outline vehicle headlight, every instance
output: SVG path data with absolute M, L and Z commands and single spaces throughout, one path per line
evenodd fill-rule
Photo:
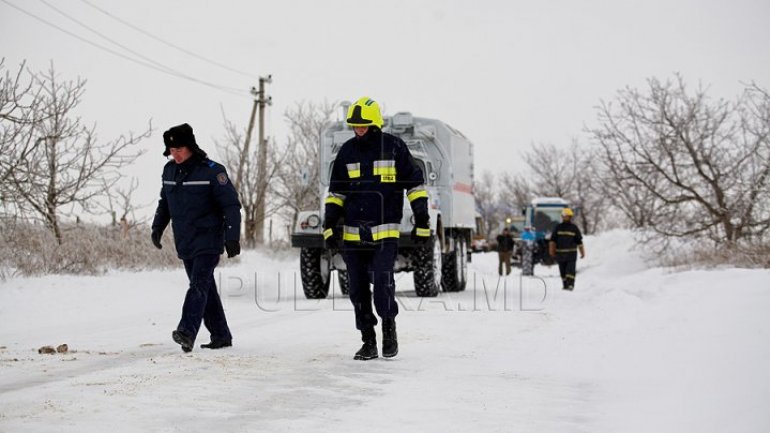
M 311 228 L 317 228 L 320 224 L 321 221 L 319 216 L 314 214 L 308 217 L 306 221 L 307 225 Z

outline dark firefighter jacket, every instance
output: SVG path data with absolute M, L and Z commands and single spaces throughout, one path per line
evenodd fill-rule
M 177 253 L 180 259 L 190 259 L 202 254 L 222 254 L 225 240 L 239 240 L 241 219 L 238 195 L 223 166 L 208 159 L 193 156 L 181 165 L 171 161 L 166 164 L 163 171 L 160 198 L 152 226 L 153 230 L 164 230 L 171 220 Z
M 568 261 L 577 259 L 578 246 L 582 245 L 582 236 L 580 231 L 576 225 L 571 222 L 562 222 L 555 227 L 551 235 L 550 241 L 555 242 L 556 246 L 556 261 Z
M 345 219 L 341 238 L 347 242 L 375 242 L 387 239 L 399 239 L 399 225 L 403 215 L 403 200 L 405 191 L 415 216 L 418 236 L 430 236 L 428 225 L 428 195 L 425 189 L 423 174 L 403 141 L 399 138 L 375 128 L 371 128 L 363 137 L 354 137 L 343 144 L 333 164 L 328 196 L 325 202 L 325 239 L 332 235 L 331 229 L 335 227 L 340 217 Z

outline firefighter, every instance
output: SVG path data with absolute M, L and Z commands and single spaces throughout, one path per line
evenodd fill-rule
M 557 260 L 564 290 L 573 290 L 575 282 L 577 254 L 579 250 L 581 260 L 585 257 L 585 253 L 580 230 L 571 220 L 574 214 L 570 208 L 565 208 L 562 212 L 562 222 L 555 227 L 552 233 L 549 244 L 549 254 Z
M 415 222 L 410 237 L 416 244 L 425 244 L 430 238 L 428 199 L 423 174 L 404 142 L 400 138 L 382 131 L 383 121 L 378 103 L 367 97 L 362 97 L 349 107 L 346 122 L 353 128 L 355 136 L 342 145 L 333 164 L 328 195 L 325 201 L 324 237 L 327 247 L 332 250 L 340 249 L 347 268 L 349 287 L 349 296 L 354 308 L 356 327 L 361 333 L 363 344 L 354 356 L 355 360 L 368 360 L 378 357 L 375 327 L 378 321 L 372 310 L 372 300 L 377 314 L 382 319 L 382 356 L 395 357 L 398 352 L 395 318 L 398 313 L 398 306 L 395 299 L 394 267 L 396 258 L 405 191 L 413 212 Z
M 202 348 L 216 349 L 232 346 L 232 338 L 214 279 L 214 270 L 224 249 L 229 259 L 240 253 L 240 206 L 238 195 L 223 166 L 208 159 L 206 154 L 196 143 L 192 127 L 186 123 L 171 128 L 162 135 L 166 149 L 163 155 L 174 157 L 163 168 L 160 198 L 152 225 L 152 242 L 158 249 L 162 248 L 161 239 L 164 230 L 171 221 L 177 255 L 183 262 L 189 281 L 189 285 L 182 309 L 182 316 L 176 330 L 172 331 L 172 338 L 186 352 L 191 352 L 202 321 L 211 334 L 211 343 L 201 345 Z

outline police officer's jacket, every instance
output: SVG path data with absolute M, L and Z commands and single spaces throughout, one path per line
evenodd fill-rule
M 329 188 L 329 194 L 325 202 L 325 237 L 329 237 L 331 228 L 335 227 L 340 217 L 344 218 L 343 241 L 352 243 L 373 242 L 400 238 L 399 227 L 403 215 L 403 203 L 405 190 L 416 219 L 421 218 L 428 222 L 428 195 L 424 185 L 424 176 L 402 139 L 371 126 L 363 137 L 353 137 L 342 145 L 333 164 Z M 429 236 L 429 230 L 424 228 L 428 233 L 419 235 Z
M 551 235 L 550 241 L 555 242 L 556 246 L 556 260 L 561 261 L 576 260 L 578 248 L 582 243 L 582 234 L 576 225 L 571 222 L 562 222 L 555 227 Z
M 194 155 L 182 164 L 177 164 L 172 160 L 165 165 L 162 176 L 162 187 L 159 201 L 152 226 L 153 230 L 164 230 L 171 220 L 177 253 L 180 259 L 190 259 L 203 254 L 222 254 L 225 240 L 239 240 L 241 219 L 238 195 L 223 166 L 206 158 Z

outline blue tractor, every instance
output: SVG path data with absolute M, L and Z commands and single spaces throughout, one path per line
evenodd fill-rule
M 562 210 L 569 207 L 569 203 L 561 198 L 549 197 L 535 198 L 524 210 L 525 221 L 521 239 L 516 245 L 514 254 L 520 254 L 521 260 L 522 275 L 528 276 L 533 275 L 534 264 L 552 265 L 555 261 L 548 255 L 548 241 L 555 226 L 560 223 Z

